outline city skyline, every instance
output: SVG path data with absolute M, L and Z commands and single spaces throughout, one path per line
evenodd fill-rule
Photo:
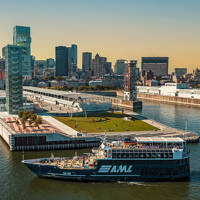
M 31 0 L 27 2 L 23 0 L 19 2 L 15 0 L 11 2 L 1 2 L 2 11 L 0 17 L 5 19 L 0 22 L 1 27 L 0 32 L 0 49 L 8 44 L 12 44 L 12 30 L 15 25 L 31 27 L 32 47 L 32 54 L 38 59 L 55 58 L 55 52 L 54 50 L 56 46 L 69 46 L 69 44 L 78 44 L 78 67 L 81 68 L 82 64 L 82 52 L 92 52 L 94 56 L 97 53 L 106 56 L 113 66 L 118 59 L 134 59 L 138 60 L 140 66 L 141 57 L 149 56 L 169 56 L 169 72 L 173 71 L 175 67 L 188 67 L 190 72 L 200 65 L 200 59 L 199 55 L 200 49 L 200 37 L 199 39 L 200 28 L 197 26 L 199 17 L 198 9 L 200 2 L 196 0 L 188 1 L 184 0 L 180 3 L 170 0 L 166 2 L 161 2 L 157 0 L 148 1 L 144 0 L 140 2 L 127 0 L 122 3 L 118 0 L 102 1 L 67 1 L 60 0 L 55 2 L 45 0 L 41 2 Z M 8 8 L 10 12 L 8 16 Z

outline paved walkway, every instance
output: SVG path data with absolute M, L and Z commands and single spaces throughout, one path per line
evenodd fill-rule
M 63 131 L 62 132 L 66 133 L 66 135 L 77 136 L 77 134 L 78 132 L 70 127 L 57 120 L 50 116 L 42 116 L 43 119 L 46 120 L 53 125 L 59 129 Z

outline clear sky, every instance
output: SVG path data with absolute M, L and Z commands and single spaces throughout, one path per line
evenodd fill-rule
M 31 26 L 32 44 L 32 54 L 38 59 L 45 59 L 51 57 L 55 57 L 54 47 L 58 45 L 69 45 L 73 43 L 78 44 L 79 58 L 79 68 L 81 65 L 82 51 L 91 51 L 93 56 L 97 53 L 108 58 L 108 60 L 114 63 L 116 59 L 138 59 L 139 63 L 142 56 L 170 56 L 170 72 L 175 67 L 187 67 L 191 70 L 200 65 L 200 0 L 0 0 L 0 48 L 12 42 L 12 30 L 15 25 L 22 25 Z

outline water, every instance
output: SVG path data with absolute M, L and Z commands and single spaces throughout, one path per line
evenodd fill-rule
M 172 200 L 170 199 L 179 200 L 183 200 L 187 199 L 192 200 L 200 200 L 200 144 L 191 144 L 191 179 L 187 182 L 172 182 L 150 183 L 139 183 L 135 182 L 129 183 L 79 183 L 48 179 L 40 179 L 30 172 L 24 165 L 20 163 L 22 156 L 22 152 L 10 152 L 6 144 L 0 139 L 0 200 L 24 200 L 28 199 L 30 200 L 34 199 L 41 200 L 65 199 L 74 200 L 113 200 L 123 199 L 144 200 Z M 185 129 L 185 121 L 188 120 L 188 130 L 196 132 L 200 135 L 200 109 L 173 105 L 152 103 L 150 102 L 144 102 L 144 107 L 142 113 L 144 115 L 165 124 L 173 127 Z M 51 152 L 46 152 L 25 152 L 25 159 L 41 157 L 49 157 Z M 54 156 L 65 156 L 74 155 L 76 151 L 69 151 L 55 151 Z M 90 151 L 88 150 L 82 150 L 78 152 L 79 154 Z

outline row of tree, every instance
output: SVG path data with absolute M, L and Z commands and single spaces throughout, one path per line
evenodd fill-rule
M 102 90 L 100 91 L 105 90 L 113 90 L 120 89 L 114 86 L 103 86 L 99 85 L 95 86 L 84 86 L 74 87 L 68 86 L 64 85 L 66 86 L 60 86 L 56 88 L 56 89 L 64 91 L 74 91 L 72 90 L 81 91 L 98 91 Z
M 27 120 L 30 126 L 33 125 L 34 125 L 34 126 L 39 128 L 39 126 L 42 122 L 42 118 L 38 116 L 31 111 L 24 111 L 22 110 L 18 112 L 18 116 L 22 124 L 24 130 L 25 128 L 26 130 L 26 124 Z M 21 123 L 17 120 L 16 123 L 18 125 Z

